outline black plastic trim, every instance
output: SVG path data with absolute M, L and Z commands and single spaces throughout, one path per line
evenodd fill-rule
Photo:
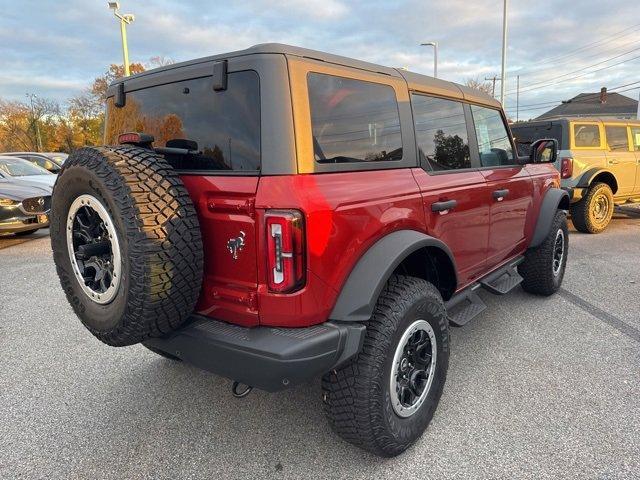
M 559 188 L 550 188 L 546 193 L 542 202 L 532 241 L 528 248 L 533 248 L 539 246 L 547 236 L 551 228 L 555 214 L 563 198 L 567 198 L 567 204 L 570 200 L 568 193 L 564 190 Z
M 382 289 L 394 271 L 407 256 L 423 247 L 436 247 L 446 253 L 455 271 L 455 262 L 452 252 L 442 241 L 420 232 L 409 230 L 402 230 L 391 233 L 377 242 L 362 256 L 353 269 L 344 285 L 333 310 L 329 318 L 336 321 L 347 322 L 360 322 L 369 320 L 372 316 L 375 305 Z M 453 284 L 457 286 L 457 277 Z
M 612 175 L 617 184 L 617 180 L 615 176 L 611 170 L 605 168 L 597 167 L 596 168 L 592 168 L 583 173 L 580 178 L 576 186 L 578 188 L 589 188 L 592 182 L 593 178 L 595 178 L 598 174 L 603 173 L 607 173 Z
M 256 388 L 273 392 L 304 382 L 334 369 L 358 353 L 364 340 L 365 326 L 361 324 L 340 324 L 329 322 L 307 328 L 278 328 L 265 326 L 250 328 L 245 328 L 202 316 L 193 315 L 190 323 L 163 338 L 155 338 L 144 341 L 145 345 L 161 350 L 197 367 Z

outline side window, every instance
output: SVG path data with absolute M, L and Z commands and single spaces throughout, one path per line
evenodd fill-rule
M 471 167 L 470 151 L 463 104 L 456 101 L 441 99 L 418 94 L 412 94 L 412 104 L 414 115 L 415 129 L 419 152 L 422 159 L 426 159 L 434 171 L 462 169 Z
M 401 137 L 399 112 L 395 91 L 391 86 L 323 74 L 311 73 L 308 76 L 308 85 L 314 153 L 315 160 L 319 163 L 346 163 L 401 160 L 403 153 Z
M 608 149 L 611 151 L 629 151 L 629 147 L 627 131 L 627 126 L 616 126 L 606 125 L 605 130 L 607 142 Z
M 574 146 L 579 148 L 590 147 L 599 147 L 601 143 L 599 127 L 598 125 L 584 124 L 574 124 L 573 128 L 574 134 Z
M 640 127 L 632 127 L 631 130 L 633 141 L 634 150 L 636 151 L 640 151 Z
M 480 158 L 480 162 L 483 167 L 513 165 L 516 163 L 512 146 L 506 126 L 499 111 L 497 110 L 472 105 L 471 108 L 473 116 L 478 143 Z

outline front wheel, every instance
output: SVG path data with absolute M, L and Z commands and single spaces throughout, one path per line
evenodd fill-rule
M 527 251 L 524 261 L 518 267 L 518 271 L 523 278 L 522 287 L 527 292 L 539 295 L 549 296 L 557 291 L 561 286 L 565 272 L 568 252 L 569 238 L 565 211 L 558 210 L 555 214 L 551 229 L 542 244 Z
M 326 414 L 333 430 L 346 440 L 377 455 L 388 457 L 398 455 L 419 439 L 432 418 L 442 393 L 448 368 L 449 352 L 449 336 L 447 315 L 441 295 L 433 285 L 419 278 L 394 275 L 380 295 L 373 316 L 369 321 L 362 350 L 354 360 L 337 370 L 325 375 L 322 382 Z

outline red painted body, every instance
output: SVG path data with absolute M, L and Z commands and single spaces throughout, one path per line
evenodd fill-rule
M 559 183 L 558 174 L 550 164 L 443 174 L 428 174 L 422 168 L 355 172 L 254 177 L 202 176 L 182 176 L 197 209 L 203 235 L 205 259 L 205 275 L 197 313 L 243 326 L 269 325 L 273 326 L 304 327 L 326 321 L 350 272 L 371 245 L 393 231 L 408 229 L 423 232 L 439 239 L 449 246 L 456 260 L 459 291 L 493 269 L 525 251 L 531 240 L 542 199 L 547 189 Z M 304 214 L 306 241 L 306 282 L 300 290 L 289 294 L 271 293 L 267 286 L 267 264 L 265 212 L 270 209 L 296 209 Z M 456 199 L 457 207 L 445 214 L 431 212 L 431 203 Z M 227 248 L 228 241 L 239 236 L 243 231 L 245 244 L 235 260 Z M 509 195 L 502 201 L 495 201 L 492 191 L 509 188 Z

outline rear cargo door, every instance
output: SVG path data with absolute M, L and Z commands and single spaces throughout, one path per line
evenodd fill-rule
M 258 325 L 257 299 L 257 278 L 255 200 L 259 177 L 229 176 L 205 176 L 183 175 L 182 178 L 197 209 L 203 240 L 204 262 L 204 274 L 203 289 L 196 309 L 198 313 L 245 326 Z
M 117 107 L 112 96 L 107 103 L 106 141 L 115 145 L 119 134 L 130 131 L 144 132 L 154 137 L 153 147 L 179 172 L 197 209 L 202 233 L 205 262 L 203 288 L 197 308 L 198 313 L 245 326 L 258 325 L 258 316 L 256 298 L 257 283 L 256 238 L 254 207 L 256 190 L 262 168 L 260 78 L 258 72 L 239 60 L 228 61 L 228 72 L 222 80 L 213 73 L 221 70 L 211 63 L 203 63 L 167 73 L 163 71 L 129 81 L 124 107 Z

